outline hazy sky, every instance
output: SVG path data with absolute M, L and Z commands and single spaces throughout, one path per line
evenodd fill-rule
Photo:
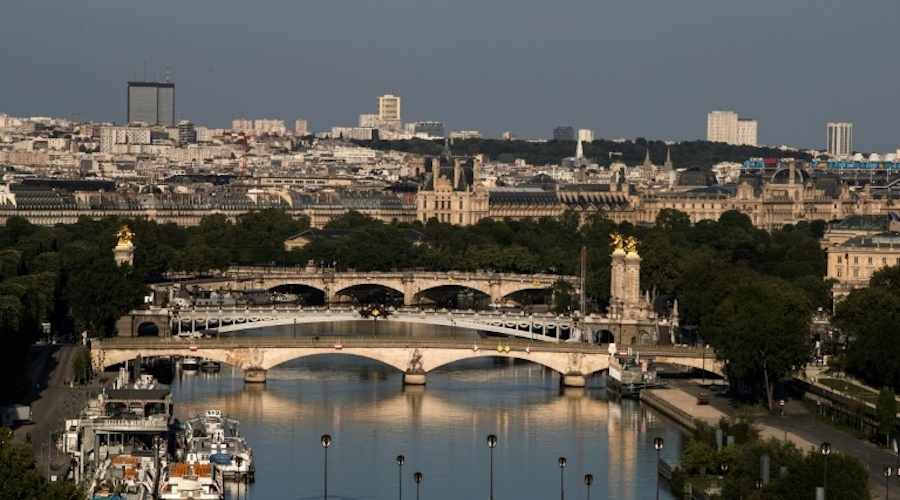
M 69 116 L 75 112 L 92 112 L 83 118 L 121 123 L 126 120 L 126 81 L 137 80 L 163 80 L 167 67 L 176 86 L 176 117 L 210 127 L 228 127 L 232 118 L 280 118 L 291 128 L 295 118 L 306 118 L 312 131 L 328 130 L 333 125 L 356 125 L 359 113 L 375 113 L 377 95 L 392 93 L 401 97 L 403 121 L 438 120 L 449 130 L 478 130 L 490 138 L 508 130 L 520 138 L 547 138 L 557 124 L 594 129 L 598 138 L 705 139 L 707 112 L 718 108 L 758 120 L 761 144 L 824 149 L 827 121 L 853 122 L 855 150 L 891 152 L 900 147 L 900 0 L 354 0 L 146 0 L 3 0 L 0 6 L 0 111 L 15 116 Z

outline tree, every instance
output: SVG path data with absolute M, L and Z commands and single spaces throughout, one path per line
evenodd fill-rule
M 900 383 L 900 358 L 896 341 L 896 326 L 900 320 L 900 297 L 892 292 L 893 285 L 882 285 L 885 275 L 875 274 L 872 279 L 878 278 L 875 285 L 853 291 L 837 305 L 832 321 L 833 325 L 843 334 L 852 339 L 847 348 L 847 367 L 864 381 L 876 387 L 887 386 L 896 389 Z M 890 270 L 887 275 L 894 274 Z
M 703 326 L 701 334 L 716 350 L 718 356 L 725 361 L 727 373 L 732 383 L 741 383 L 750 388 L 764 390 L 768 408 L 774 409 L 774 388 L 776 384 L 802 367 L 809 359 L 810 353 L 806 342 L 811 320 L 808 302 L 804 296 L 782 280 L 756 275 L 735 284 L 721 297 L 718 305 Z
M 878 432 L 882 434 L 885 438 L 885 444 L 888 445 L 896 424 L 897 404 L 896 396 L 893 390 L 888 387 L 884 387 L 879 390 L 875 409 Z
M 34 451 L 30 445 L 14 445 L 12 431 L 2 426 L 0 430 L 0 498 L 9 499 L 38 500 L 84 500 L 84 495 L 73 483 L 49 483 L 37 468 Z

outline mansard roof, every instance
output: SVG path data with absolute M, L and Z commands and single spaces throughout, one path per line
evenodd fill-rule
M 550 206 L 559 204 L 555 191 L 550 191 L 535 187 L 515 187 L 513 188 L 493 188 L 487 191 L 489 192 L 489 205 L 513 205 L 520 206 L 524 205 L 539 206 Z
M 717 182 L 714 172 L 697 167 L 693 167 L 680 172 L 678 176 L 677 185 L 686 187 L 695 186 L 711 186 L 716 184 Z

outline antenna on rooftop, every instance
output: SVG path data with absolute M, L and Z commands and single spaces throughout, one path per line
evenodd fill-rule
M 143 81 L 147 82 L 147 60 L 148 59 L 144 58 L 143 77 Z
M 169 69 L 167 66 L 165 76 L 165 83 L 169 83 L 170 80 L 169 75 Z

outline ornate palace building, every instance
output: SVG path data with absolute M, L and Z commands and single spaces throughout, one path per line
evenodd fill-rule
M 587 170 L 583 165 L 562 173 L 574 182 L 560 182 L 545 173 L 517 178 L 514 185 L 506 185 L 484 176 L 483 156 L 453 156 L 446 144 L 441 156 L 413 158 L 407 173 L 413 184 L 374 183 L 363 177 L 343 184 L 327 183 L 310 187 L 307 177 L 298 185 L 289 177 L 240 178 L 221 183 L 199 180 L 172 180 L 164 184 L 137 186 L 112 181 L 32 178 L 0 185 L 0 224 L 17 215 L 39 225 L 74 223 L 80 216 L 138 218 L 182 225 L 197 225 L 204 216 L 221 213 L 231 220 L 251 210 L 280 209 L 295 217 L 309 217 L 312 228 L 321 228 L 332 218 L 353 209 L 383 222 L 405 222 L 435 220 L 456 225 L 472 225 L 483 219 L 557 218 L 568 212 L 577 213 L 582 221 L 599 213 L 618 223 L 653 224 L 661 210 L 670 209 L 686 213 L 692 222 L 717 219 L 726 211 L 735 210 L 748 215 L 755 226 L 769 230 L 804 221 L 836 221 L 855 215 L 885 215 L 900 203 L 900 190 L 891 183 L 883 185 L 852 183 L 838 175 L 798 167 L 792 161 L 771 170 L 743 174 L 731 182 L 720 183 L 712 171 L 692 168 L 676 172 L 669 161 L 659 170 L 648 161 L 629 169 L 620 164 L 613 170 Z

